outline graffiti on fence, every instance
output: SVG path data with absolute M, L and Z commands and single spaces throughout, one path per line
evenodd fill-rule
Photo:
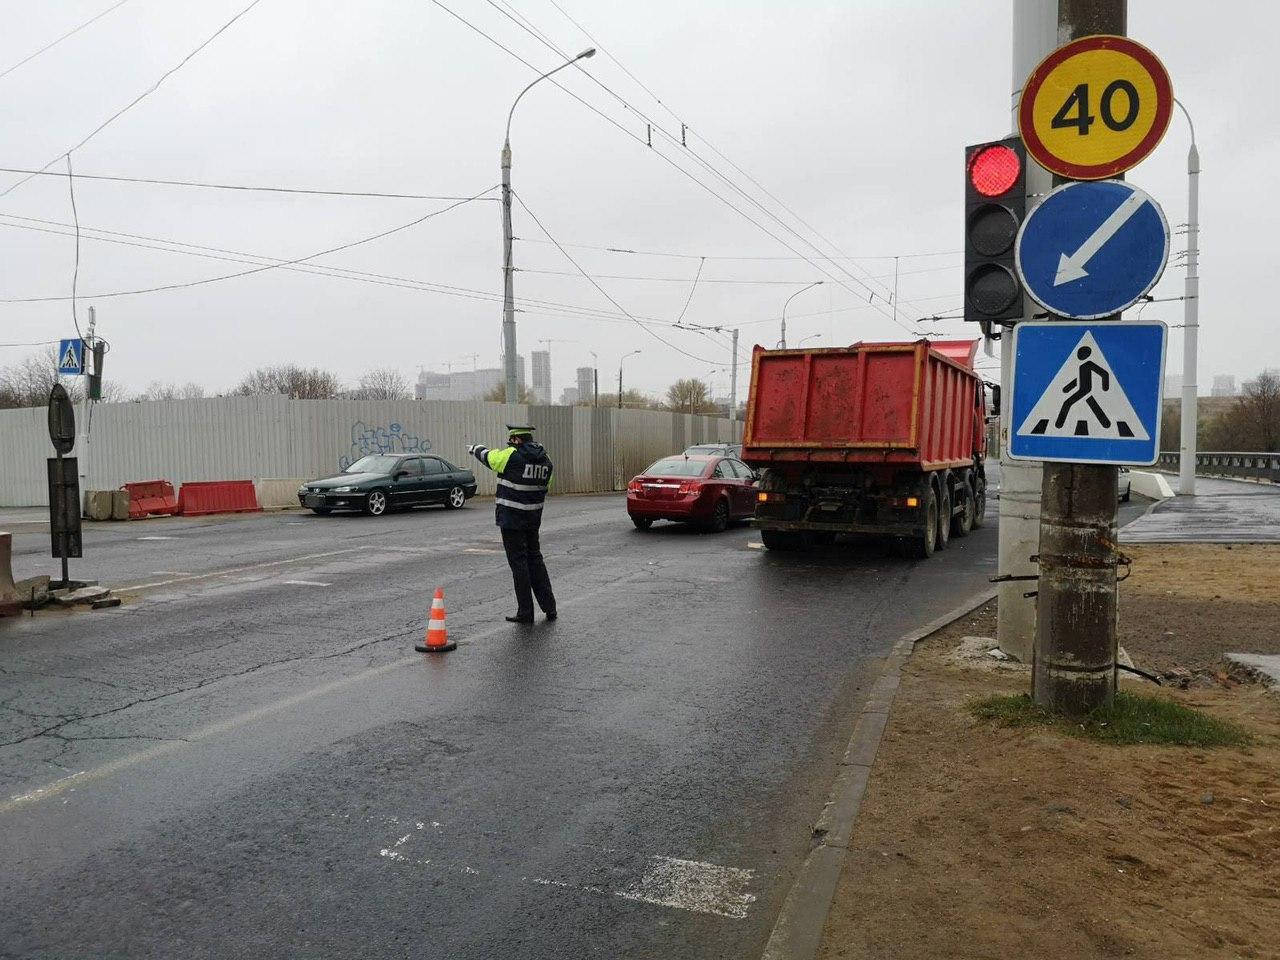
M 344 471 L 353 463 L 365 456 L 377 454 L 394 455 L 410 453 L 427 453 L 432 447 L 431 441 L 404 432 L 401 423 L 393 422 L 385 427 L 367 425 L 362 421 L 358 421 L 352 425 L 351 433 L 352 439 L 349 451 L 338 458 L 339 469 Z

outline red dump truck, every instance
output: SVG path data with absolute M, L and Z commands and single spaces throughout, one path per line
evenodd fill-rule
M 921 341 L 890 343 L 858 343 L 846 348 L 754 350 L 742 459 L 761 473 L 754 521 L 769 549 L 793 549 L 832 542 L 839 533 L 896 537 L 910 555 L 923 559 L 983 523 L 986 509 L 986 403 L 982 380 L 972 368 L 978 341 Z

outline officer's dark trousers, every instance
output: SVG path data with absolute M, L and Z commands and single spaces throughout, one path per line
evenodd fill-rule
M 556 603 L 549 578 L 540 548 L 538 529 L 515 529 L 501 528 L 503 544 L 512 573 L 518 605 L 517 616 L 532 616 L 534 612 L 533 601 L 535 597 L 543 612 L 551 613 L 556 611 Z

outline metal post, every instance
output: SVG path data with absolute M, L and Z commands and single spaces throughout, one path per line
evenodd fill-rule
M 1109 465 L 1046 463 L 1043 468 L 1039 553 L 1040 571 L 1032 691 L 1036 704 L 1075 717 L 1112 703 L 1116 687 L 1117 620 L 1116 559 L 1117 467 Z M 1127 0 L 1059 0 L 1058 33 L 1061 43 L 1094 34 L 1126 35 Z
M 811 283 L 790 295 L 784 303 L 782 310 L 779 349 L 786 349 L 786 309 L 790 302 L 796 297 L 807 290 L 823 283 L 823 281 L 816 281 Z
M 729 418 L 731 425 L 731 439 L 736 440 L 736 428 L 737 424 L 736 407 L 737 394 L 738 360 L 739 329 L 735 327 L 732 331 L 732 350 L 731 371 L 730 404 Z
M 1184 286 L 1184 345 L 1179 474 L 1179 494 L 1189 496 L 1195 495 L 1195 475 L 1198 434 L 1198 303 L 1199 287 L 1198 264 L 1198 203 L 1200 164 L 1192 126 L 1192 140 L 1188 154 L 1188 192 L 1187 259 Z
M 998 571 L 1001 575 L 1034 576 L 1039 569 L 1032 558 L 1038 551 L 1042 469 L 1036 463 L 1009 459 L 1008 452 L 1010 410 L 1001 410 L 1000 431 Z M 1013 5 L 1012 69 L 1011 98 L 1012 130 L 1017 130 L 1017 108 L 1022 85 L 1036 65 L 1057 46 L 1057 0 L 1021 0 Z M 999 584 L 997 638 L 1001 651 L 1028 664 L 1032 659 L 1036 618 L 1036 601 L 1023 595 L 1028 591 L 1025 581 L 1006 581 Z M 1028 157 L 1026 181 L 1029 208 L 1033 197 L 1047 193 L 1052 182 L 1049 173 Z M 1001 382 L 1007 390 L 1012 381 L 1012 354 L 1005 339 L 1001 351 Z M 1025 318 L 1030 320 L 1034 307 L 1028 297 Z
M 502 180 L 502 198 L 504 277 L 503 342 L 504 358 L 505 401 L 510 404 L 519 402 L 519 391 L 517 375 L 516 333 L 514 315 L 514 308 L 511 203 L 511 151 L 509 141 L 504 143 L 501 156 Z
M 90 409 L 91 402 L 87 369 L 92 356 L 96 324 L 96 308 L 91 305 L 88 309 L 89 318 L 86 337 L 82 348 L 84 352 L 84 367 L 85 373 L 82 377 L 84 385 L 76 448 L 81 497 L 88 491 Z M 83 503 L 80 507 L 83 514 Z M 94 374 L 98 373 L 95 367 Z M 66 578 L 64 570 L 64 582 Z
M 617 407 L 620 411 L 623 407 L 622 397 L 623 393 L 623 374 L 622 363 L 621 359 L 619 365 L 618 384 Z

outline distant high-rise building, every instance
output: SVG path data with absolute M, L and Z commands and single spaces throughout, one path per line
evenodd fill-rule
M 595 370 L 591 367 L 580 367 L 576 369 L 577 390 L 579 402 L 591 403 L 594 399 L 595 389 Z
M 502 367 L 496 367 L 440 373 L 421 371 L 415 386 L 415 398 L 421 400 L 474 400 L 481 399 L 505 382 L 505 373 Z M 524 357 L 518 357 L 517 371 L 519 385 L 524 386 Z
M 1237 395 L 1236 378 L 1232 375 L 1214 375 L 1211 397 L 1231 397 Z
M 532 377 L 531 390 L 537 402 L 548 404 L 551 402 L 551 366 L 549 350 L 532 351 Z
M 573 406 L 577 404 L 579 399 L 579 390 L 575 387 L 567 387 L 563 389 L 560 401 L 560 405 L 569 406 Z

